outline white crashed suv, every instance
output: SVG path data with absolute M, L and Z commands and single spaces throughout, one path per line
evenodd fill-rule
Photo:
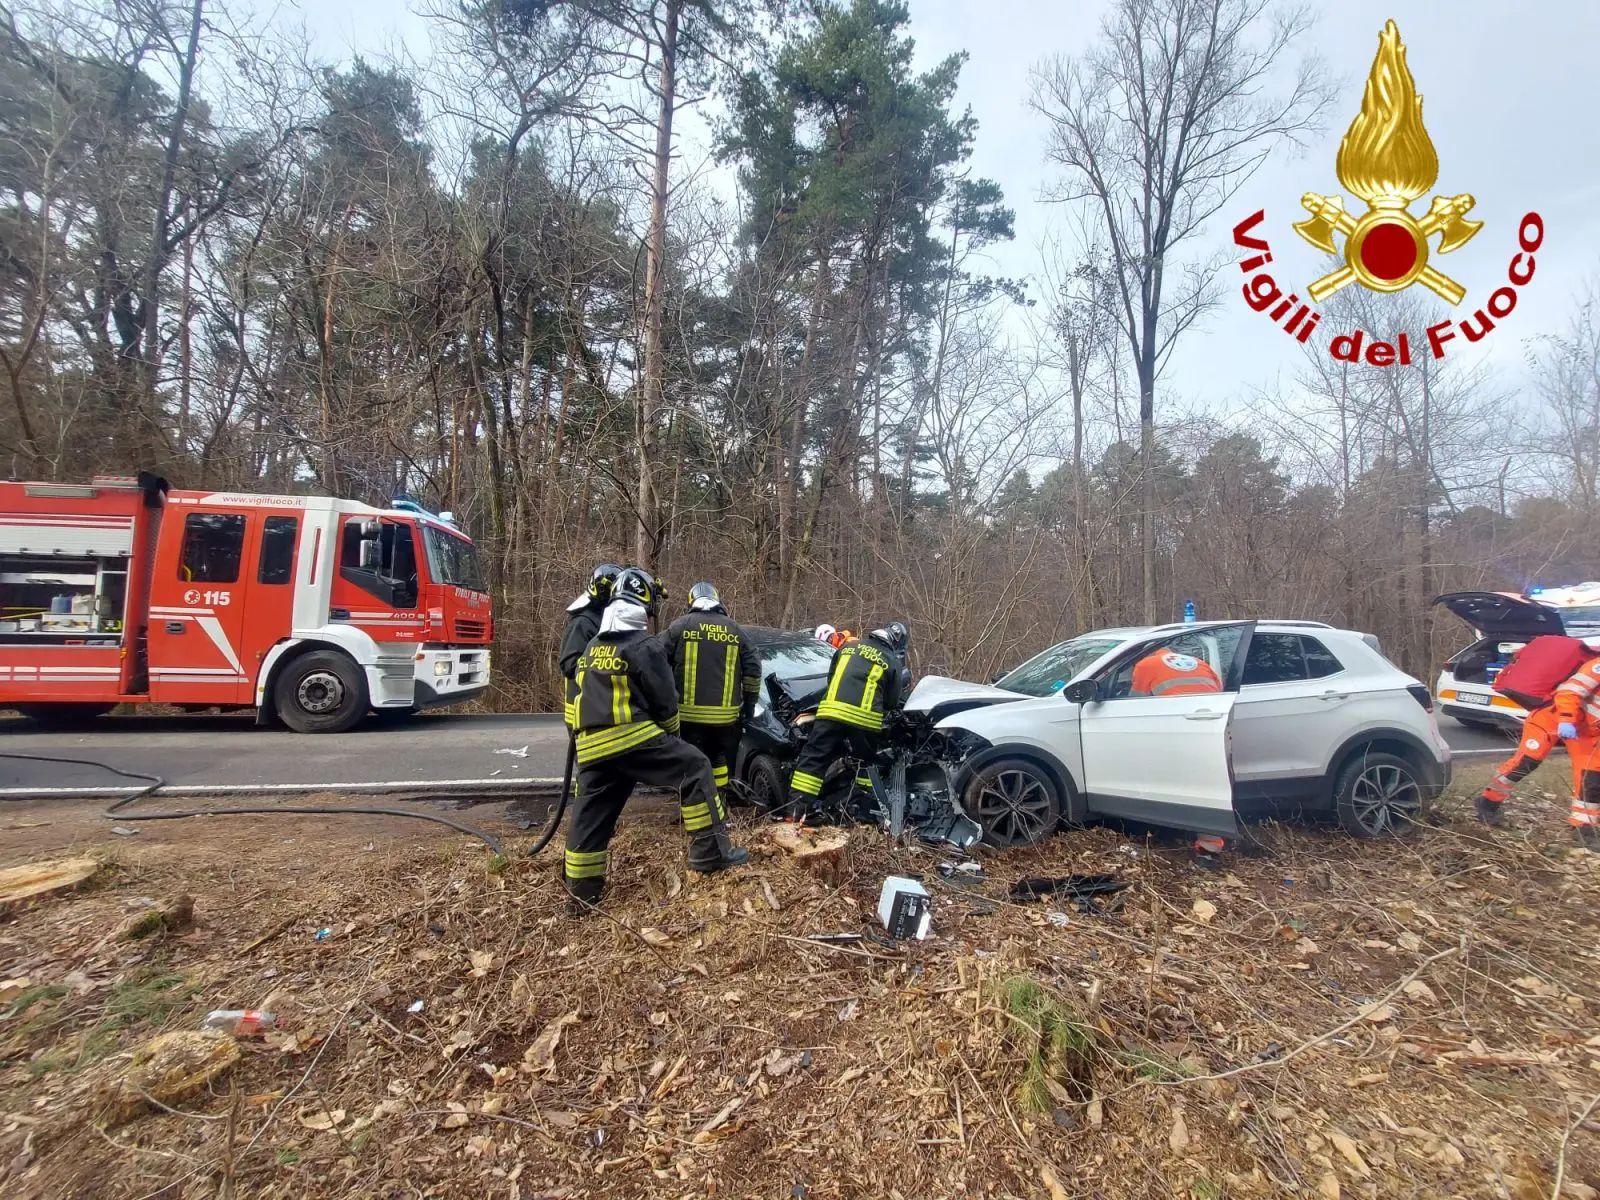
M 1201 623 L 1094 631 L 1052 647 L 987 686 L 937 676 L 921 679 L 907 702 L 907 711 L 924 712 L 964 753 L 957 784 L 968 811 L 984 825 L 991 845 L 1016 845 L 1038 840 L 1057 829 L 1103 815 L 1210 834 L 1237 833 L 1236 802 L 1285 802 L 1335 811 L 1342 825 L 1357 837 L 1374 837 L 1408 826 L 1449 780 L 1451 751 L 1438 729 L 1429 689 L 1388 662 L 1372 636 L 1303 620 Z M 1156 696 L 1130 695 L 1133 664 L 1158 648 L 1199 657 L 1210 663 L 1224 687 L 1220 693 Z

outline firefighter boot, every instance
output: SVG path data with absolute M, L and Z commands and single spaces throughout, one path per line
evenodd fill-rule
M 575 919 L 583 916 L 592 908 L 598 905 L 603 897 L 605 886 L 605 878 L 564 878 L 564 883 L 567 894 L 566 911 L 568 916 Z
M 1495 800 L 1486 795 L 1479 794 L 1476 801 L 1476 810 L 1479 821 L 1490 826 L 1498 826 L 1502 822 L 1504 807 L 1504 802 Z
M 688 868 L 695 872 L 708 874 L 747 864 L 750 857 L 748 851 L 734 845 L 727 831 L 726 812 L 719 797 L 713 799 L 714 820 L 711 828 L 695 834 L 688 850 Z
M 1574 841 L 1579 848 L 1600 854 L 1600 827 L 1590 824 L 1572 826 Z

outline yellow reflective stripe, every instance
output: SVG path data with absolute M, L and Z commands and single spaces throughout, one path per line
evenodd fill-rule
M 681 727 L 681 717 L 679 713 L 675 713 L 671 716 L 660 723 L 665 731 L 672 734 L 679 734 Z
M 824 701 L 818 708 L 816 717 L 835 721 L 874 731 L 883 729 L 884 719 L 882 714 L 866 710 L 841 702 Z
M 661 727 L 654 722 L 646 721 L 631 725 L 579 733 L 577 737 L 577 762 L 585 764 L 609 757 L 635 747 L 663 733 Z
M 683 699 L 692 702 L 698 698 L 699 642 L 688 642 L 685 649 L 683 688 Z
M 579 707 L 576 701 L 570 701 L 565 704 L 564 717 L 566 725 L 570 728 L 577 728 L 578 716 Z
M 567 850 L 565 854 L 564 874 L 569 879 L 603 878 L 607 874 L 608 851 L 586 852 Z
M 725 765 L 713 766 L 713 775 L 715 783 L 720 787 L 726 785 L 730 778 L 730 769 Z
M 868 678 L 859 707 L 864 710 L 871 710 L 880 679 L 884 673 L 884 666 L 874 664 L 870 670 Z
M 698 724 L 724 725 L 736 722 L 740 715 L 738 707 L 725 707 L 684 704 L 679 707 L 679 715 L 684 720 Z
M 697 832 L 710 828 L 713 824 L 712 812 L 705 802 L 681 807 L 681 813 L 685 829 L 691 832 Z
M 759 690 L 759 680 L 754 677 L 746 677 L 743 682 L 743 690 L 748 694 L 756 694 Z
M 854 656 L 848 652 L 843 652 L 830 680 L 828 689 L 824 700 L 824 704 L 837 701 L 838 690 L 844 679 L 849 661 Z
M 611 688 L 611 713 L 613 726 L 620 726 L 627 723 L 622 714 L 622 703 L 627 691 L 626 676 L 611 675 L 609 680 Z
M 791 788 L 795 791 L 810 795 L 820 795 L 823 782 L 821 778 L 806 772 L 796 770 L 793 774 L 791 780 Z
M 725 651 L 725 660 L 723 696 L 722 703 L 723 707 L 731 707 L 734 703 L 734 685 L 737 678 L 737 669 L 738 649 L 737 645 L 729 645 Z

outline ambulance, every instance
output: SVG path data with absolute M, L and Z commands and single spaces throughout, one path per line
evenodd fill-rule
M 1517 732 L 1528 713 L 1519 704 L 1494 689 L 1494 680 L 1515 653 L 1534 637 L 1548 634 L 1578 637 L 1600 648 L 1600 581 L 1554 588 L 1530 588 L 1527 593 L 1493 592 L 1463 592 L 1441 595 L 1434 600 L 1472 627 L 1478 639 L 1453 656 L 1442 668 L 1435 688 L 1439 710 L 1468 726 Z
M 163 704 L 189 710 L 255 707 L 260 721 L 310 733 L 346 731 L 372 712 L 392 716 L 473 699 L 489 687 L 493 613 L 476 547 L 444 514 L 433 514 L 403 497 L 384 509 L 327 497 L 178 490 L 145 472 L 133 477 L 96 477 L 86 484 L 0 482 L 0 704 L 52 725 L 103 715 L 119 704 Z

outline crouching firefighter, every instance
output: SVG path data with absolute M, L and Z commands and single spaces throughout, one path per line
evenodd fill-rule
M 663 646 L 645 632 L 648 617 L 659 603 L 656 583 L 648 573 L 629 567 L 616 578 L 598 633 L 577 662 L 578 702 L 576 745 L 579 786 L 567 837 L 564 870 L 570 912 L 579 913 L 603 897 L 610 844 L 620 813 L 637 784 L 677 791 L 684 825 L 690 835 L 689 868 L 701 872 L 718 871 L 748 862 L 748 852 L 733 846 L 717 801 L 710 760 L 679 738 L 678 696 Z
M 1495 681 L 1495 688 L 1531 710 L 1522 727 L 1518 748 L 1499 768 L 1476 802 L 1479 819 L 1489 824 L 1497 824 L 1515 787 L 1543 762 L 1557 743 L 1564 743 L 1572 765 L 1574 790 L 1568 820 L 1579 845 L 1600 851 L 1600 694 L 1600 654 L 1578 639 L 1544 635 L 1530 641 Z
M 678 689 L 682 739 L 705 753 L 712 765 L 720 813 L 725 817 L 731 764 L 735 761 L 744 723 L 750 719 L 758 693 L 761 664 L 738 625 L 728 616 L 715 585 L 703 580 L 689 591 L 689 612 L 672 623 L 662 636 Z
M 787 818 L 802 821 L 817 810 L 825 776 L 832 763 L 845 754 L 867 762 L 875 755 L 887 713 L 899 710 L 909 690 L 910 673 L 904 662 L 909 637 L 904 625 L 897 621 L 858 640 L 846 641 L 833 655 L 827 688 L 791 775 Z M 871 790 L 871 779 L 858 772 L 856 786 Z

